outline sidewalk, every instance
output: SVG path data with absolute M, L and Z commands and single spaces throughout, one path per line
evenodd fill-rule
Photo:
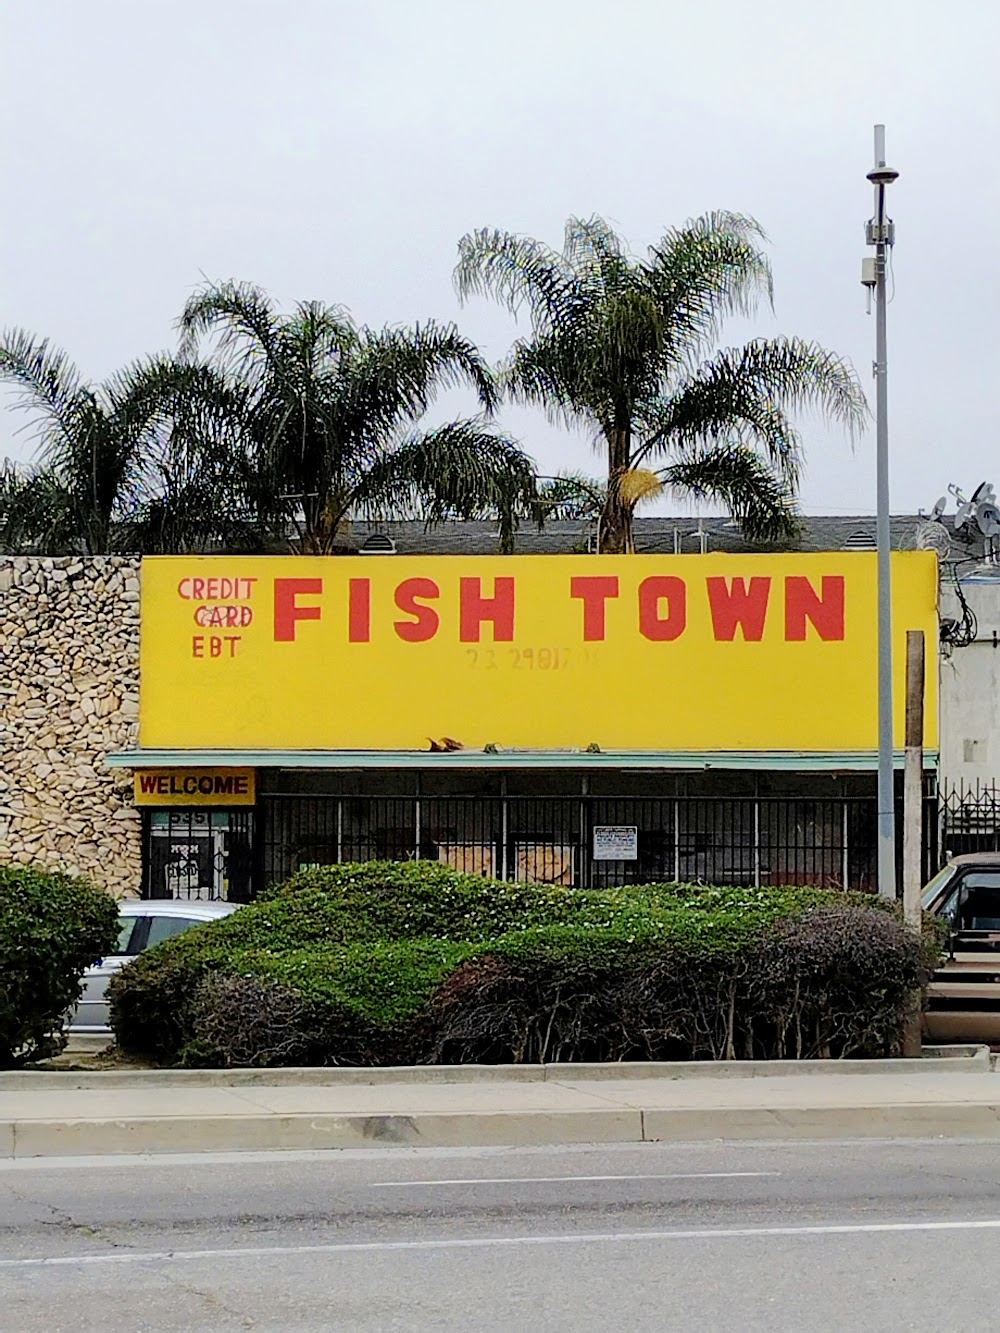
M 622 1065 L 602 1068 L 563 1066 L 539 1070 L 381 1070 L 233 1071 L 229 1074 L 176 1071 L 98 1074 L 7 1074 L 0 1079 L 0 1157 L 405 1146 L 458 1147 L 549 1145 L 562 1143 L 932 1136 L 1000 1138 L 1000 1076 L 989 1071 L 988 1052 L 972 1060 L 883 1062 L 841 1073 L 833 1066 L 810 1066 L 810 1071 L 723 1075 L 689 1066 L 683 1076 L 646 1066 L 640 1078 Z

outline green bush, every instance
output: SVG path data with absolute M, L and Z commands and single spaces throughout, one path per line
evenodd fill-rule
M 109 894 L 84 880 L 38 868 L 0 867 L 0 1068 L 10 1068 L 57 1052 L 62 1046 L 65 1014 L 79 998 L 81 977 L 86 968 L 114 949 L 118 932 L 118 908 Z
M 492 881 L 428 862 L 341 865 L 301 873 L 221 922 L 198 927 L 142 954 L 112 982 L 112 1023 L 124 1050 L 166 1061 L 209 1064 L 481 1062 L 834 1056 L 889 1053 L 898 1047 L 907 1006 L 925 978 L 926 962 L 919 939 L 875 899 L 806 888 L 724 888 L 668 884 L 589 890 Z

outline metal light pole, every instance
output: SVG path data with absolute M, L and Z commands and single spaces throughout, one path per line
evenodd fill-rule
M 884 125 L 874 126 L 875 164 L 867 176 L 874 186 L 875 211 L 866 228 L 866 243 L 875 247 L 875 259 L 864 263 L 863 281 L 876 292 L 876 354 L 874 368 L 876 388 L 877 533 L 878 597 L 878 772 L 877 801 L 878 843 L 878 895 L 893 900 L 896 896 L 896 848 L 894 786 L 891 563 L 887 389 L 886 290 L 887 254 L 895 239 L 895 228 L 885 211 L 885 189 L 898 177 L 898 172 L 886 166 Z

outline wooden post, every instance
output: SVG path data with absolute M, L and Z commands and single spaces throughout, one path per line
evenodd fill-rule
M 920 898 L 922 886 L 923 806 L 923 732 L 925 660 L 923 631 L 907 631 L 904 796 L 903 865 L 903 904 L 906 923 L 918 930 L 921 922 Z
M 903 849 L 903 905 L 904 919 L 911 928 L 920 933 L 922 918 L 921 908 L 923 828 L 923 756 L 925 661 L 924 635 L 922 631 L 907 631 Z M 918 1009 L 910 1017 L 904 1034 L 903 1053 L 907 1056 L 919 1056 L 921 1052 L 921 1017 Z

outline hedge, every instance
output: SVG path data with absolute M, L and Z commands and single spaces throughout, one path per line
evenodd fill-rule
M 876 898 L 806 888 L 731 888 L 662 884 L 591 890 L 494 881 L 430 862 L 349 864 L 303 872 L 223 921 L 195 928 L 138 956 L 112 982 L 112 1024 L 125 1052 L 164 1062 L 217 1065 L 450 1063 L 591 1060 L 806 1057 L 893 1054 L 933 952 Z
M 118 909 L 111 895 L 85 880 L 36 868 L 0 867 L 0 1068 L 11 1068 L 58 1052 L 62 1047 L 65 1015 L 79 998 L 81 977 L 86 968 L 114 949 L 118 933 Z

